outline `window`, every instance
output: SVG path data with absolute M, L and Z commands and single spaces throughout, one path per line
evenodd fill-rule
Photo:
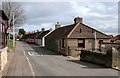
M 82 30 L 80 27 L 80 32 L 81 34 Z
M 99 40 L 99 43 L 102 43 L 103 41 L 104 40 Z
M 62 48 L 66 47 L 64 45 L 64 39 L 62 39 Z
M 60 48 L 61 46 L 61 40 L 58 40 L 59 46 Z
M 85 40 L 83 39 L 78 39 L 78 47 L 81 48 L 85 48 Z

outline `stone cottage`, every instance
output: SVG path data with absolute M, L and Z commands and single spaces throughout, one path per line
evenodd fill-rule
M 45 30 L 47 31 L 42 31 L 38 33 L 40 34 L 36 35 L 35 42 L 37 44 L 42 47 L 46 46 L 45 45 L 45 37 L 49 34 L 50 30 Z
M 81 49 L 82 51 L 83 49 L 88 50 L 92 50 L 99 49 L 99 42 L 103 41 L 104 42 L 109 42 L 109 36 L 93 28 L 92 28 L 89 26 L 83 23 L 83 19 L 79 17 L 76 17 L 74 20 L 74 24 L 69 25 L 61 27 L 58 26 L 57 29 L 56 29 L 47 36 L 46 35 L 45 44 L 46 46 L 45 47 L 56 52 L 64 55 L 75 56 L 79 54 Z

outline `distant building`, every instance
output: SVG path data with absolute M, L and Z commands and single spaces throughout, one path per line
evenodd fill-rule
M 34 33 L 28 33 L 24 35 L 24 36 L 20 39 L 29 43 L 30 42 L 31 43 L 35 43 L 35 39 L 37 34 L 39 33 L 38 32 Z
M 35 43 L 40 46 L 43 47 L 45 46 L 45 37 L 52 31 L 48 30 L 44 30 L 42 31 L 31 33 L 27 33 L 22 37 L 22 41 L 23 40 L 29 43 Z
M 76 17 L 74 20 L 74 24 L 69 25 L 61 27 L 59 26 L 61 25 L 57 26 L 55 24 L 55 28 L 57 28 L 47 36 L 45 38 L 45 47 L 49 49 L 64 55 L 70 55 L 75 56 L 79 54 L 80 50 L 84 49 L 88 50 L 99 49 L 99 43 L 100 41 L 109 42 L 110 40 L 109 41 L 109 36 L 99 31 L 92 28 L 91 27 L 84 24 L 83 23 L 83 19 L 79 17 Z
M 47 31 L 41 31 L 37 36 L 36 34 L 35 43 L 42 47 L 46 46 L 45 45 L 45 37 L 49 34 L 50 30 L 45 30 Z
M 110 38 L 111 42 L 118 41 L 120 41 L 120 35 L 116 35 L 118 36 L 112 37 Z
M 4 48 L 6 45 L 6 33 L 7 23 L 8 19 L 3 10 L 0 10 L 0 48 Z

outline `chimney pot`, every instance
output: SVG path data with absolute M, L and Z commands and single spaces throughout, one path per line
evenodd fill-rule
M 55 23 L 55 29 L 60 28 L 61 25 L 60 25 L 58 21 L 56 25 Z
M 76 24 L 80 22 L 81 23 L 83 23 L 83 19 L 79 17 L 76 17 L 74 20 L 74 24 Z

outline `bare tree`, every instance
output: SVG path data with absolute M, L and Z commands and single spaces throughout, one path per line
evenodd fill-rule
M 6 1 L 8 2 L 2 2 L 2 8 L 8 17 L 9 19 L 8 24 L 11 28 L 12 27 L 12 23 L 13 19 L 12 18 L 14 12 L 14 23 L 16 27 L 20 26 L 24 23 L 25 23 L 26 18 L 24 14 L 24 11 L 19 2 L 10 2 Z

